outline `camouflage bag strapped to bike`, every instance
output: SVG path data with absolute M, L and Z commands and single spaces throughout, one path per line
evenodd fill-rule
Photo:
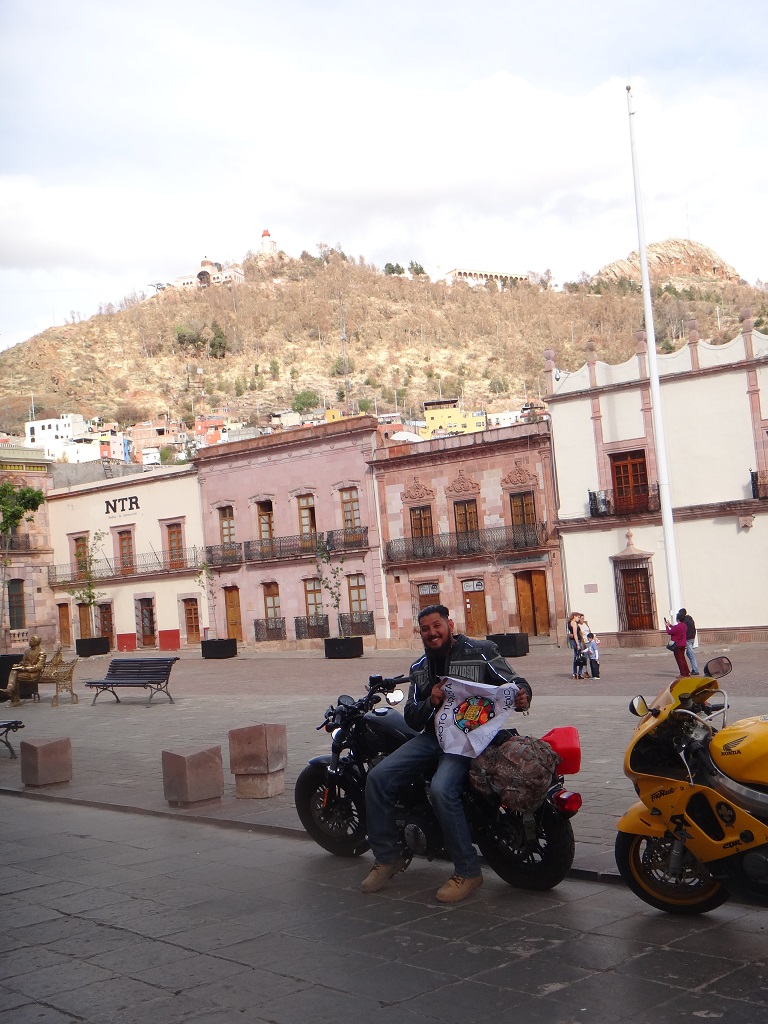
M 471 764 L 469 773 L 470 783 L 475 790 L 485 796 L 496 795 L 508 810 L 522 812 L 533 811 L 541 804 L 553 782 L 556 769 L 562 759 L 547 742 L 533 737 L 516 735 L 505 729 Z

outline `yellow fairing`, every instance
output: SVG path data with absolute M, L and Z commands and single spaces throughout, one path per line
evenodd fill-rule
M 627 810 L 617 824 L 617 830 L 625 833 L 655 837 L 662 837 L 666 831 L 662 819 L 651 815 L 648 809 L 642 802 L 638 801 Z
M 720 771 L 734 779 L 747 784 L 768 785 L 768 715 L 744 719 L 724 728 L 713 737 L 709 748 L 713 761 Z

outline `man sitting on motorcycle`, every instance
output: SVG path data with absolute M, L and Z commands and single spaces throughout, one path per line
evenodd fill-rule
M 471 758 L 442 752 L 435 731 L 435 719 L 444 699 L 445 676 L 494 685 L 515 681 L 519 688 L 515 709 L 522 712 L 528 708 L 532 694 L 529 684 L 511 669 L 492 642 L 472 639 L 457 633 L 448 609 L 442 605 L 431 605 L 421 610 L 417 619 L 426 654 L 411 666 L 409 692 L 404 714 L 406 723 L 420 733 L 390 754 L 369 772 L 366 785 L 367 836 L 377 861 L 360 887 L 364 893 L 378 892 L 396 873 L 406 870 L 408 863 L 399 841 L 396 820 L 397 793 L 405 786 L 418 778 L 431 776 L 430 796 L 432 805 L 441 826 L 446 850 L 454 864 L 454 875 L 435 893 L 438 901 L 448 903 L 460 902 L 482 885 L 483 879 L 478 856 L 473 844 L 462 800 Z

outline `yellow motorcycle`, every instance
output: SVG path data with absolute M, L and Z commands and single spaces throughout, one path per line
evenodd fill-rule
M 652 907 L 674 914 L 698 914 L 717 908 L 732 895 L 768 906 L 768 716 L 751 717 L 727 726 L 728 698 L 716 680 L 732 671 L 730 659 L 718 656 L 705 666 L 704 675 L 678 678 L 649 705 L 641 695 L 630 702 L 630 712 L 641 718 L 625 756 L 624 771 L 634 784 L 639 800 L 619 820 L 615 849 L 617 868 L 631 890 Z

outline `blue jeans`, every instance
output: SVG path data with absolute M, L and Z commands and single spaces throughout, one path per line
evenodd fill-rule
M 693 640 L 687 640 L 686 645 L 685 652 L 689 662 L 692 674 L 696 676 L 700 674 L 696 656 L 694 651 Z
M 457 874 L 470 878 L 481 874 L 480 862 L 472 841 L 461 798 L 466 782 L 470 764 L 470 758 L 443 753 L 434 732 L 428 732 L 414 737 L 387 757 L 369 772 L 366 785 L 366 810 L 369 841 L 377 861 L 388 865 L 396 862 L 403 852 L 398 836 L 395 802 L 398 793 L 410 782 L 432 775 L 430 791 L 431 803 L 442 829 L 446 850 L 453 863 Z

